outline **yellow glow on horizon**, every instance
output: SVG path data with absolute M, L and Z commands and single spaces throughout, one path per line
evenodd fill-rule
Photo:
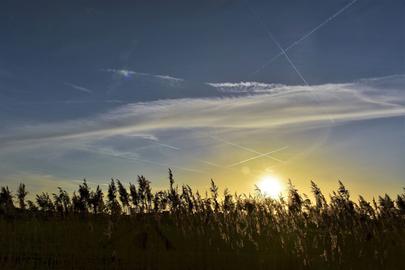
M 280 179 L 273 175 L 265 175 L 260 178 L 260 181 L 257 185 L 258 187 L 265 196 L 268 196 L 274 199 L 278 198 L 279 196 L 282 192 L 284 188 L 282 183 Z

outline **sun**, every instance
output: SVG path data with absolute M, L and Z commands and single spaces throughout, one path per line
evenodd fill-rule
M 258 183 L 257 186 L 264 195 L 264 196 L 268 196 L 275 199 L 279 197 L 283 190 L 283 186 L 281 181 L 276 176 L 272 175 L 266 175 L 262 177 L 261 178 Z

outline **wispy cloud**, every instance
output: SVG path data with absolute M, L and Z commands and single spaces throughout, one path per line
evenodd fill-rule
M 134 71 L 125 69 L 105 69 L 105 71 L 110 72 L 123 77 L 129 78 L 133 76 L 143 76 L 152 77 L 163 80 L 180 82 L 185 80 L 183 79 L 167 75 L 153 74 L 149 73 L 139 72 Z
M 41 140 L 68 140 L 102 138 L 124 134 L 134 134 L 143 133 L 152 134 L 161 130 L 172 130 L 188 128 L 207 128 L 266 129 L 284 126 L 309 125 L 328 121 L 332 117 L 338 122 L 397 116 L 405 114 L 405 110 L 402 105 L 405 101 L 405 96 L 403 92 L 394 92 L 395 96 L 382 85 L 360 82 L 337 84 L 329 84 L 313 86 L 281 86 L 277 92 L 226 98 L 191 98 L 154 101 L 128 104 L 95 117 L 54 123 L 38 124 L 5 130 L 0 137 L 0 144 L 25 141 L 30 142 Z M 216 85 L 221 88 L 227 85 L 237 89 L 237 85 L 228 84 Z M 240 88 L 245 88 L 248 83 L 241 83 Z M 378 85 L 378 95 L 374 88 Z M 315 93 L 318 100 L 312 99 Z M 401 78 L 405 83 L 405 75 Z
M 71 87 L 72 88 L 79 91 L 89 93 L 93 93 L 93 91 L 85 87 L 78 85 L 67 82 L 64 83 L 64 84 Z
M 331 126 L 351 121 L 401 116 L 405 115 L 405 94 L 404 90 L 405 74 L 390 77 L 366 79 L 350 83 L 301 86 L 276 85 L 253 82 L 234 83 L 230 82 L 209 84 L 224 91 L 235 91 L 239 95 L 211 98 L 190 98 L 159 100 L 121 105 L 104 113 L 72 120 L 26 124 L 17 124 L 3 127 L 0 136 L 1 162 L 0 167 L 7 175 L 7 171 L 31 170 L 39 166 L 54 163 L 56 175 L 67 175 L 61 172 L 72 166 L 78 169 L 74 177 L 90 175 L 96 178 L 106 174 L 123 175 L 134 170 L 153 174 L 173 167 L 184 174 L 191 173 L 203 177 L 210 176 L 219 168 L 222 173 L 239 173 L 242 167 L 248 167 L 251 175 L 261 173 L 255 170 L 257 164 L 262 164 L 268 168 L 275 166 L 289 166 L 295 156 L 302 155 L 319 146 L 320 142 L 329 132 Z M 298 150 L 295 141 L 280 135 L 287 131 L 291 136 L 313 128 L 322 133 L 317 140 L 305 148 L 305 151 Z M 125 170 L 117 170 L 117 164 L 121 164 Z M 276 138 L 269 141 L 270 134 L 275 134 Z M 336 120 L 333 124 L 329 122 L 330 116 Z
M 234 83 L 230 82 L 227 82 L 223 83 L 207 83 L 207 84 L 216 88 L 221 92 L 226 93 L 261 93 L 276 92 L 286 86 L 285 85 L 279 84 L 273 84 L 257 82 L 240 82 Z

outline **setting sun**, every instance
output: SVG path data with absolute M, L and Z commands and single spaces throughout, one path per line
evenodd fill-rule
M 257 186 L 264 195 L 273 198 L 278 198 L 281 193 L 283 189 L 283 186 L 281 181 L 276 177 L 272 175 L 266 175 L 261 178 L 259 184 L 258 182 Z

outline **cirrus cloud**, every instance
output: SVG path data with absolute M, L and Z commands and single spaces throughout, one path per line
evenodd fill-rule
M 199 98 L 191 98 L 160 100 L 127 104 L 118 108 L 91 118 L 86 118 L 61 122 L 20 126 L 5 130 L 0 137 L 0 144 L 5 145 L 15 142 L 28 142 L 56 140 L 72 140 L 79 139 L 90 140 L 119 135 L 141 134 L 138 136 L 148 136 L 160 130 L 192 128 L 205 128 L 266 129 L 284 126 L 309 125 L 332 120 L 338 122 L 398 116 L 405 114 L 404 104 L 405 98 L 405 93 L 399 82 L 405 82 L 405 76 L 399 76 L 377 79 L 361 80 L 353 83 L 329 84 L 310 86 L 293 86 L 266 84 L 250 82 L 210 84 L 214 86 L 226 90 L 243 92 L 247 89 L 248 94 L 235 97 Z M 395 79 L 397 87 L 384 88 Z

